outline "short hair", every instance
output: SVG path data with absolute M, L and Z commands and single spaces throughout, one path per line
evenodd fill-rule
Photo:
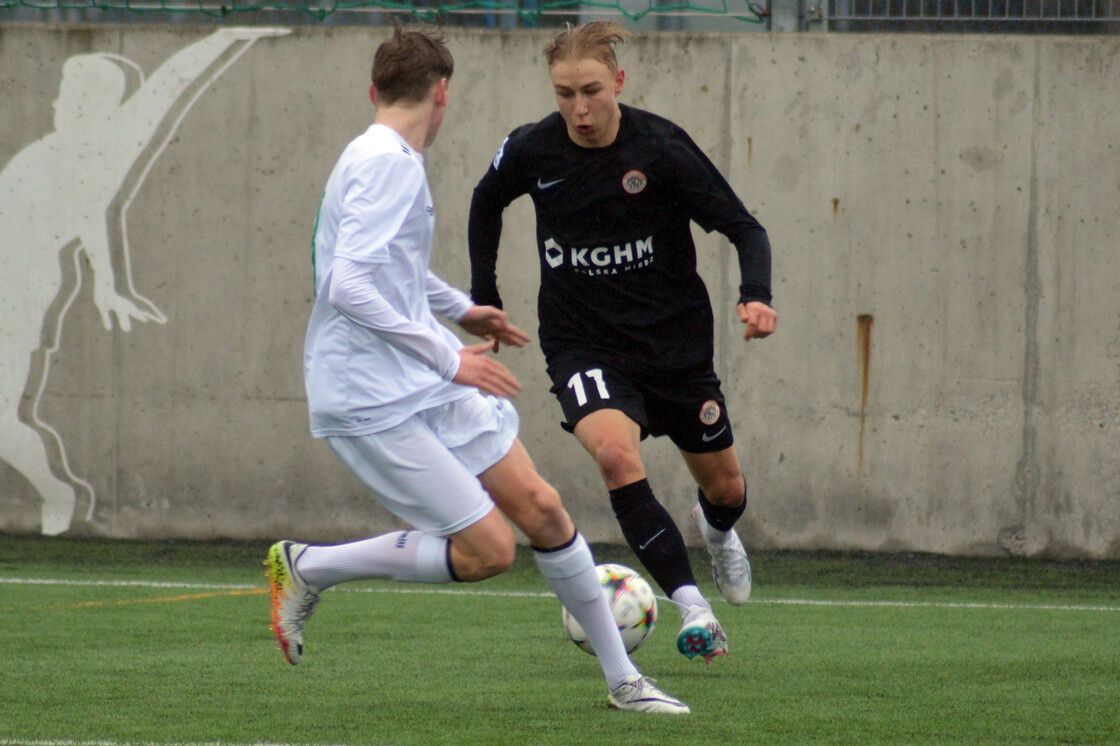
M 543 54 L 550 68 L 555 63 L 572 59 L 594 59 L 606 65 L 613 74 L 619 71 L 614 46 L 623 42 L 628 34 L 616 21 L 592 21 L 576 26 L 566 23 L 565 28 L 555 35 L 544 48 Z
M 405 29 L 395 24 L 392 37 L 381 44 L 375 52 L 371 73 L 372 82 L 377 91 L 378 101 L 390 104 L 400 101 L 419 103 L 427 97 L 436 83 L 443 78 L 451 79 L 454 67 L 453 57 L 446 46 L 446 39 L 439 29 Z

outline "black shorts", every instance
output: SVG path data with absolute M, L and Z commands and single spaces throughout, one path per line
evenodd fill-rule
M 561 426 L 570 433 L 583 417 L 602 409 L 614 409 L 624 413 L 641 427 L 641 437 L 667 435 L 678 448 L 689 453 L 710 453 L 732 447 L 734 438 L 719 380 L 710 363 L 696 368 L 678 371 L 621 372 L 591 351 L 569 350 L 549 360 L 547 372 L 553 383 L 551 391 L 560 402 L 565 419 Z

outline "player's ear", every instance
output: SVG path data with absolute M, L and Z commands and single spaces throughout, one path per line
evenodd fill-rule
M 441 78 L 436 85 L 434 91 L 435 103 L 442 107 L 446 107 L 448 100 L 449 79 L 445 78 Z
M 369 91 L 369 96 L 372 103 L 376 106 L 377 104 L 377 91 L 375 85 L 371 84 Z
M 625 76 L 625 72 L 623 69 L 619 69 L 616 74 L 615 81 L 614 92 L 616 96 L 620 94 L 623 88 Z

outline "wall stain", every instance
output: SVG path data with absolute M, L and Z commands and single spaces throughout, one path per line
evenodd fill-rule
M 861 395 L 858 452 L 857 477 L 860 483 L 860 493 L 862 496 L 862 478 L 864 467 L 864 441 L 866 421 L 866 412 L 869 394 L 871 350 L 871 335 L 874 319 L 873 314 L 859 314 L 857 318 L 857 327 L 859 352 L 861 372 Z
M 833 215 L 835 218 L 838 213 L 839 198 L 834 197 L 831 200 Z

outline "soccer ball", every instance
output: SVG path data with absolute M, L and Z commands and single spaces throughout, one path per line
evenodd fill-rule
M 633 569 L 619 564 L 603 564 L 596 567 L 600 582 L 628 653 L 635 651 L 646 641 L 654 629 L 658 614 L 656 598 L 648 582 Z M 583 629 L 564 607 L 562 613 L 564 627 L 571 640 L 583 651 L 595 655 L 594 650 Z

